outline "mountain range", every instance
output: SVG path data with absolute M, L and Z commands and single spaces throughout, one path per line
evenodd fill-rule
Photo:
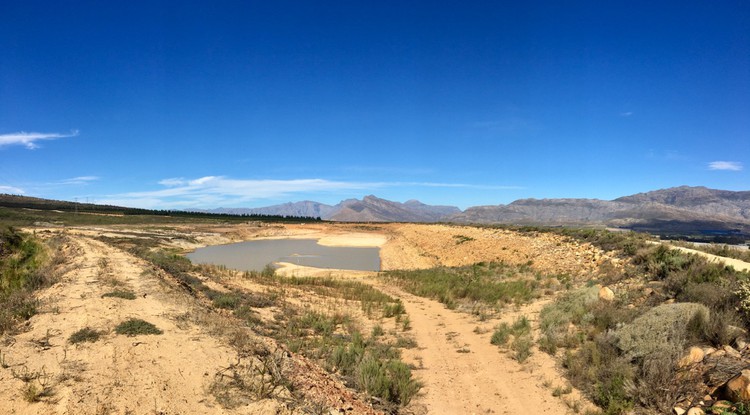
M 216 209 L 208 211 L 213 213 L 258 214 L 319 217 L 325 220 L 352 222 L 437 222 L 563 226 L 568 225 L 597 225 L 663 233 L 689 233 L 750 235 L 750 191 L 732 191 L 711 189 L 704 187 L 681 186 L 625 196 L 612 200 L 562 198 L 558 199 L 520 199 L 509 204 L 471 207 L 463 211 L 453 206 L 432 206 L 413 200 L 402 203 L 390 201 L 370 195 L 361 199 L 347 199 L 333 206 L 311 201 L 305 201 L 251 209 Z
M 347 199 L 334 206 L 312 201 L 293 202 L 258 208 L 222 208 L 201 211 L 211 213 L 279 215 L 284 216 L 319 217 L 325 220 L 348 222 L 439 222 L 450 216 L 461 213 L 460 208 L 453 206 L 439 206 L 427 205 L 415 200 L 410 200 L 404 203 L 395 202 L 368 195 L 361 200 L 355 199 Z

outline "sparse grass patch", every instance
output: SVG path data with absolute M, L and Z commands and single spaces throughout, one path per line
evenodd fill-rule
M 240 296 L 233 294 L 226 294 L 222 293 L 217 295 L 213 299 L 213 306 L 219 308 L 232 310 L 236 308 L 240 305 L 241 301 Z
M 510 326 L 506 323 L 500 323 L 496 328 L 491 338 L 491 344 L 500 346 L 501 345 L 505 345 L 507 342 L 511 333 Z
M 18 322 L 28 319 L 37 312 L 38 302 L 33 293 L 37 289 L 50 285 L 57 279 L 56 267 L 64 261 L 61 252 L 62 237 L 55 237 L 48 239 L 46 243 L 31 235 L 25 234 L 11 227 L 0 227 L 0 334 L 13 329 Z
M 284 366 L 286 359 L 283 351 L 279 350 L 272 351 L 264 349 L 257 350 L 252 357 L 245 357 L 239 356 L 236 363 L 231 364 L 217 372 L 209 390 L 223 407 L 232 409 L 263 399 L 288 398 L 290 382 L 284 374 Z
M 539 283 L 540 275 L 531 269 L 529 265 L 514 266 L 503 263 L 491 262 L 481 263 L 470 266 L 449 268 L 441 267 L 426 270 L 390 271 L 384 273 L 383 278 L 395 283 L 408 292 L 424 297 L 436 299 L 451 309 L 464 303 L 471 304 L 476 308 L 476 303 L 481 303 L 492 306 L 498 306 L 510 303 L 523 303 L 539 296 Z
M 310 358 L 323 362 L 329 370 L 337 372 L 343 377 L 347 384 L 393 404 L 406 405 L 422 385 L 412 378 L 410 369 L 401 361 L 398 347 L 411 347 L 414 341 L 403 337 L 397 337 L 395 346 L 384 343 L 380 340 L 384 332 L 380 326 L 376 325 L 369 339 L 365 339 L 358 330 L 351 317 L 340 313 L 328 314 L 311 310 L 296 311 L 292 308 L 284 314 L 289 320 L 279 327 L 275 336 L 288 344 L 289 348 Z
M 106 298 L 108 297 L 115 298 L 119 298 L 129 300 L 135 300 L 136 296 L 134 292 L 127 290 L 115 290 L 106 293 L 102 295 L 102 298 Z
M 153 324 L 141 319 L 131 318 L 119 324 L 115 329 L 116 333 L 129 336 L 146 335 L 159 335 L 163 333 L 163 331 L 159 329 Z
M 385 332 L 381 325 L 377 324 L 372 328 L 371 336 L 374 338 L 383 336 L 385 333 Z
M 514 352 L 513 357 L 520 363 L 525 362 L 531 354 L 531 348 L 533 345 L 533 340 L 531 336 L 531 326 L 527 316 L 520 316 L 510 325 L 504 322 L 499 324 L 495 329 L 490 341 L 492 345 L 502 346 L 506 345 L 511 338 L 513 339 L 510 345 L 510 349 Z
M 96 342 L 100 337 L 102 333 L 89 327 L 85 327 L 77 331 L 71 335 L 68 339 L 68 343 L 76 344 L 86 342 Z
M 559 386 L 555 387 L 552 393 L 553 397 L 560 397 L 560 396 L 572 393 L 572 386 L 568 384 L 569 385 L 563 386 Z

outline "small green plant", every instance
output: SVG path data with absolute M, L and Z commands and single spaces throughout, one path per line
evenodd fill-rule
M 555 397 L 559 397 L 563 395 L 570 394 L 572 391 L 572 386 L 568 384 L 569 385 L 563 386 L 558 386 L 553 390 L 552 395 Z
M 409 349 L 417 347 L 417 341 L 410 337 L 400 336 L 396 339 L 395 347 Z
M 506 344 L 508 340 L 511 333 L 511 328 L 507 323 L 503 322 L 498 325 L 495 330 L 491 338 L 491 344 L 499 346 Z
M 401 321 L 402 329 L 403 331 L 407 331 L 411 330 L 411 323 L 410 319 L 408 315 L 406 315 L 406 316 L 402 318 L 402 323 Z
M 31 403 L 40 401 L 41 395 L 41 391 L 32 381 L 23 385 L 22 388 L 22 392 L 21 392 L 23 399 L 27 402 Z
M 386 333 L 385 332 L 381 325 L 377 324 L 372 329 L 371 336 L 374 338 L 382 336 Z
M 531 348 L 533 344 L 533 341 L 529 335 L 523 335 L 516 338 L 511 345 L 511 349 L 512 349 L 514 353 L 513 357 L 520 363 L 525 362 L 531 355 Z
M 71 344 L 76 344 L 84 342 L 96 342 L 100 338 L 101 334 L 100 332 L 95 330 L 88 327 L 86 327 L 77 331 L 70 336 L 68 340 Z
M 137 297 L 136 296 L 132 291 L 124 290 L 116 290 L 109 292 L 102 295 L 102 298 L 106 298 L 108 297 L 115 298 L 119 298 L 129 300 L 133 300 Z
M 231 294 L 219 294 L 213 298 L 213 305 L 218 308 L 225 309 L 229 309 L 231 310 L 237 308 L 241 302 L 239 296 Z
M 153 324 L 141 319 L 131 318 L 119 324 L 115 329 L 116 333 L 129 336 L 146 335 L 159 335 L 163 333 L 163 331 L 159 329 Z

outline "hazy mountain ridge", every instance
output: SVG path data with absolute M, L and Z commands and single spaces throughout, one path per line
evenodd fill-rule
M 493 223 L 551 225 L 588 225 L 595 224 L 633 229 L 650 230 L 658 229 L 674 232 L 713 231 L 735 231 L 741 233 L 750 233 L 750 191 L 731 191 L 710 189 L 703 187 L 682 186 L 621 197 L 611 201 L 592 199 L 521 199 L 506 205 L 482 206 L 473 207 L 444 219 L 451 222 L 489 224 Z
M 461 212 L 457 207 L 425 205 L 415 200 L 411 200 L 405 203 L 393 202 L 370 195 L 361 200 L 353 199 L 346 200 L 335 206 L 337 210 L 327 219 L 338 221 L 367 221 L 390 222 L 436 222 L 450 214 Z
M 247 214 L 277 215 L 284 216 L 319 217 L 325 220 L 348 222 L 437 222 L 450 215 L 461 213 L 460 209 L 454 206 L 435 206 L 424 204 L 416 200 L 410 200 L 404 203 L 389 201 L 369 194 L 361 200 L 355 199 L 347 199 L 333 206 L 312 201 L 293 202 L 258 208 L 221 208 L 201 211 L 212 213 Z
M 218 209 L 210 211 L 215 213 L 256 214 L 319 217 L 326 220 L 349 222 L 445 222 L 490 224 L 553 225 L 599 225 L 643 230 L 664 229 L 680 231 L 721 231 L 734 230 L 750 234 L 750 191 L 732 191 L 711 189 L 704 187 L 681 186 L 635 194 L 611 200 L 572 198 L 546 199 L 519 199 L 509 204 L 471 207 L 463 211 L 453 206 L 431 206 L 412 199 L 403 203 L 386 200 L 370 195 L 361 199 L 347 199 L 334 206 L 310 201 L 305 201 L 252 209 Z

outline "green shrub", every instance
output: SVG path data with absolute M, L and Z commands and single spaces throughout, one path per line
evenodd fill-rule
M 379 337 L 384 335 L 385 333 L 384 329 L 378 324 L 372 328 L 372 332 L 371 335 L 373 337 Z
M 115 329 L 116 333 L 129 336 L 144 335 L 159 335 L 164 332 L 151 323 L 140 319 L 131 318 L 119 324 Z
M 361 388 L 370 394 L 401 405 L 407 405 L 420 389 L 421 385 L 412 378 L 410 368 L 402 362 L 397 360 L 392 360 L 385 362 L 379 360 L 371 357 L 365 357 L 359 366 L 357 372 L 357 381 Z
M 515 338 L 511 345 L 511 349 L 514 352 L 513 357 L 520 363 L 524 363 L 531 354 L 531 348 L 533 344 L 533 341 L 530 335 L 522 335 L 522 336 Z
M 575 347 L 583 340 L 577 334 L 569 331 L 569 327 L 572 323 L 576 325 L 589 324 L 594 320 L 593 310 L 598 302 L 598 287 L 588 287 L 565 293 L 554 302 L 547 305 L 543 308 L 540 314 L 541 343 L 540 347 L 544 352 L 555 353 L 558 347 Z
M 495 329 L 491 338 L 491 344 L 500 346 L 506 344 L 508 340 L 511 333 L 511 328 L 507 323 L 503 322 L 498 325 Z
M 88 327 L 86 327 L 77 331 L 70 336 L 68 340 L 71 344 L 76 344 L 84 342 L 95 342 L 101 337 L 101 333 L 95 330 Z
M 695 317 L 708 321 L 710 311 L 705 306 L 693 303 L 675 303 L 673 304 L 665 304 L 651 309 L 625 326 L 615 332 L 618 346 L 628 358 L 641 358 L 676 346 L 682 349 L 689 337 L 688 326 Z
M 241 300 L 239 296 L 232 294 L 217 294 L 213 299 L 213 305 L 218 308 L 225 309 L 233 309 L 237 308 L 240 304 Z

